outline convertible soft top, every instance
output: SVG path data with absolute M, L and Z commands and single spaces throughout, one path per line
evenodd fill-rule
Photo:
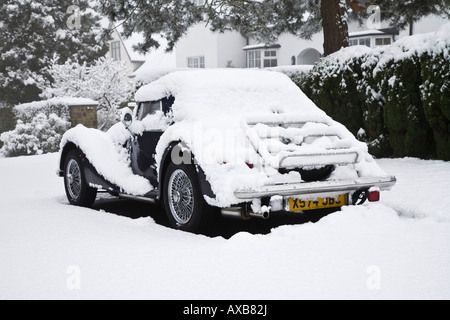
M 173 113 L 176 121 L 187 119 L 205 119 L 212 121 L 217 118 L 221 123 L 225 120 L 237 119 L 248 116 L 256 115 L 260 116 L 284 113 L 302 113 L 313 114 L 317 116 L 325 116 L 324 112 L 317 108 L 291 80 L 284 74 L 277 72 L 259 70 L 231 69 L 205 69 L 203 70 L 181 71 L 169 74 L 151 83 L 140 88 L 135 95 L 136 101 L 154 101 L 172 95 L 176 98 L 173 108 Z

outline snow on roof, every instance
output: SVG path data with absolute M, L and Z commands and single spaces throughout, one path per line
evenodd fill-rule
M 154 101 L 170 95 L 176 96 L 173 108 L 174 115 L 179 120 L 183 118 L 202 119 L 209 117 L 222 121 L 226 118 L 235 118 L 240 116 L 282 113 L 305 112 L 319 114 L 324 114 L 305 94 L 283 73 L 260 70 L 238 69 L 205 69 L 203 70 L 188 70 L 171 73 L 139 89 L 136 94 L 136 101 Z
M 257 43 L 259 44 L 248 45 L 243 47 L 243 50 L 261 49 L 268 49 L 279 48 L 282 46 L 278 44 L 267 44 Z
M 353 32 L 349 33 L 349 37 L 351 38 L 363 36 L 378 35 L 386 35 L 389 33 L 383 32 L 384 31 L 373 29 L 375 30 L 368 30 Z

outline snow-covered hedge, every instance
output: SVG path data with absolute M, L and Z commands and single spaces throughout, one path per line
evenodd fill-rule
M 51 114 L 55 114 L 59 117 L 64 119 L 69 120 L 69 112 L 68 105 L 64 101 L 56 100 L 47 100 L 43 101 L 39 101 L 27 103 L 15 106 L 13 109 L 16 118 L 24 123 L 30 123 L 37 115 L 42 113 L 47 116 Z
M 16 105 L 13 110 L 17 119 L 27 123 L 31 122 L 34 117 L 41 113 L 45 114 L 48 118 L 51 114 L 55 114 L 59 117 L 68 121 L 70 120 L 69 107 L 71 105 L 93 105 L 98 103 L 91 99 L 84 98 L 64 97 L 58 97 L 46 100 L 38 101 Z
M 346 48 L 321 60 L 299 84 L 305 93 L 320 107 L 336 120 L 344 124 L 354 133 L 364 138 L 369 145 L 370 151 L 376 156 L 412 156 L 425 158 L 436 157 L 450 161 L 450 24 L 446 24 L 439 32 L 413 36 L 402 39 L 389 46 L 385 46 L 374 49 L 360 46 Z
M 0 139 L 4 144 L 0 150 L 0 154 L 6 157 L 12 157 L 24 155 L 33 155 L 59 151 L 59 146 L 62 136 L 70 127 L 70 122 L 69 122 L 53 113 L 48 116 L 43 113 L 38 113 L 31 121 L 25 124 L 22 120 L 18 120 L 15 129 L 11 131 L 5 132 L 0 135 Z
M 17 121 L 15 129 L 1 134 L 0 139 L 2 146 L 0 150 L 0 155 L 10 157 L 39 154 L 58 151 L 62 135 L 71 127 L 69 108 L 70 105 L 91 105 L 97 103 L 90 99 L 66 97 L 61 97 L 42 101 L 38 101 L 17 105 L 13 109 Z

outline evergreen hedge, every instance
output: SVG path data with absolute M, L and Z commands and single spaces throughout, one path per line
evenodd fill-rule
M 421 98 L 423 105 L 424 114 L 432 130 L 435 146 L 436 144 L 436 156 L 440 159 L 450 160 L 450 61 L 447 50 L 447 55 L 443 52 L 437 56 L 433 56 L 427 53 L 421 56 L 421 73 L 423 82 L 420 88 L 421 92 Z
M 434 34 L 421 35 L 405 38 L 391 45 L 373 49 L 358 46 L 344 49 L 319 61 L 310 72 L 299 81 L 295 79 L 300 88 L 321 108 L 332 117 L 346 126 L 350 131 L 368 144 L 370 152 L 377 157 L 405 157 L 436 158 L 450 161 L 450 23 Z

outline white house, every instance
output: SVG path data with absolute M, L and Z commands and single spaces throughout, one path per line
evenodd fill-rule
M 323 42 L 323 35 L 320 33 L 314 35 L 312 40 L 299 39 L 292 35 L 282 35 L 274 45 L 268 45 L 259 43 L 252 39 L 246 37 L 238 32 L 213 33 L 203 24 L 198 24 L 190 29 L 187 35 L 179 41 L 176 47 L 176 68 L 223 68 L 227 67 L 246 68 L 254 68 L 273 67 L 281 65 L 304 64 L 313 64 L 321 55 L 319 51 Z
M 111 58 L 116 61 L 121 61 L 125 62 L 127 73 L 124 75 L 130 78 L 134 78 L 138 69 L 145 65 L 146 68 L 160 68 L 175 67 L 175 53 L 165 53 L 165 40 L 160 38 L 161 46 L 159 49 L 154 50 L 147 54 L 142 54 L 134 50 L 132 46 L 142 41 L 142 34 L 133 34 L 129 39 L 124 39 L 120 34 L 120 28 L 114 28 L 110 25 L 109 29 L 112 29 L 111 35 L 111 39 L 109 42 L 109 49 L 106 55 L 107 58 Z
M 253 39 L 247 38 L 238 32 L 213 33 L 202 23 L 191 28 L 186 36 L 180 40 L 176 47 L 176 68 L 223 68 L 227 67 L 248 68 L 261 68 L 292 65 L 311 65 L 319 60 L 323 52 L 323 32 L 313 35 L 311 40 L 301 39 L 293 35 L 287 34 L 281 35 L 276 43 L 269 45 L 257 42 Z M 366 45 L 370 47 L 390 44 L 403 37 L 409 35 L 409 30 L 399 31 L 391 28 L 385 23 L 381 24 L 384 29 L 370 30 L 365 26 L 360 26 L 356 23 L 350 23 L 349 28 L 349 35 L 350 45 Z M 414 34 L 436 31 L 442 25 L 450 20 L 434 16 L 430 16 L 414 24 Z
M 115 61 L 124 61 L 127 68 L 129 75 L 135 71 L 145 62 L 146 58 L 133 50 L 129 42 L 126 46 L 126 44 L 116 28 L 112 28 L 111 39 L 108 44 L 109 44 L 109 49 L 105 57 L 111 58 Z

